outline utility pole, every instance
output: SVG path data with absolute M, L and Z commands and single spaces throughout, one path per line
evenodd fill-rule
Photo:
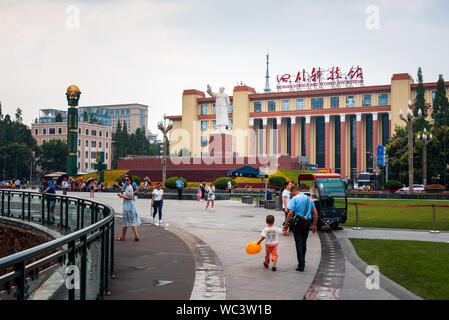
M 399 114 L 401 120 L 405 121 L 408 131 L 408 153 L 409 175 L 409 193 L 413 192 L 413 124 L 418 120 L 422 118 L 422 112 L 420 108 L 417 117 L 414 116 L 411 108 L 412 104 L 409 99 L 408 105 L 408 109 L 406 119 L 401 108 Z

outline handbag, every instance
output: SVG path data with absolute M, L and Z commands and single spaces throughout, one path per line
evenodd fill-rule
M 289 224 L 289 226 L 290 230 L 294 231 L 298 231 L 305 230 L 308 226 L 308 219 L 304 216 L 299 215 L 295 215 L 291 220 Z M 305 210 L 305 214 L 307 214 L 310 202 L 310 198 L 308 196 L 306 208 Z

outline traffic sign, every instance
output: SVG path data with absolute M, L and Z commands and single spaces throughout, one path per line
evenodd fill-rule
M 385 147 L 381 145 L 378 145 L 377 148 L 377 164 L 378 166 L 382 166 L 384 165 L 385 151 Z

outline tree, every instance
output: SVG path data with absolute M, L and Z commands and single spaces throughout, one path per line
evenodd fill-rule
M 437 127 L 444 125 L 449 125 L 449 103 L 446 94 L 444 79 L 442 75 L 439 75 L 439 79 L 437 85 L 435 96 L 433 102 L 433 111 L 432 116 L 435 121 L 434 126 Z
M 38 161 L 38 165 L 41 167 L 44 172 L 65 171 L 66 167 L 67 143 L 59 139 L 52 139 L 42 144 Z
M 61 113 L 58 112 L 56 115 L 55 120 L 55 122 L 63 122 L 63 119 Z
M 423 131 L 425 127 L 428 131 L 430 129 L 430 125 L 426 118 L 427 118 L 428 114 L 427 108 L 425 106 L 425 89 L 423 83 L 423 77 L 421 68 L 419 68 L 417 76 L 418 78 L 418 84 L 416 90 L 416 97 L 414 103 L 415 107 L 413 111 L 414 116 L 417 117 L 420 109 L 423 117 L 414 123 L 414 132 Z

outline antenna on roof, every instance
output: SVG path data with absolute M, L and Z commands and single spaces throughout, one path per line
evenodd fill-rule
M 264 90 L 264 92 L 271 92 L 270 86 L 269 75 L 269 56 L 268 51 L 267 49 L 266 62 L 266 74 L 265 79 L 266 77 L 266 82 Z

